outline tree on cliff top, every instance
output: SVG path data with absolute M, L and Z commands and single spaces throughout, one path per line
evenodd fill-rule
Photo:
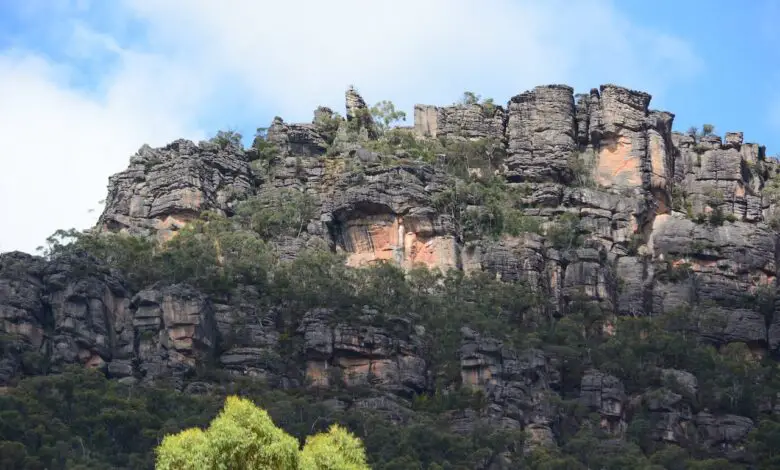
M 249 469 L 298 470 L 369 470 L 362 442 L 347 431 L 337 425 L 333 425 L 328 432 L 308 437 L 302 450 L 296 439 L 275 426 L 267 412 L 259 408 L 247 399 L 232 396 L 227 398 L 224 409 L 211 423 L 206 431 L 196 428 L 187 429 L 177 434 L 166 436 L 157 450 L 156 469 L 161 470 L 228 469 L 234 470 Z

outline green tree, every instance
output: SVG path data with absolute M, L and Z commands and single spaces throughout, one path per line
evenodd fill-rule
M 780 468 L 780 423 L 776 421 L 768 419 L 762 419 L 758 427 L 751 432 L 748 439 L 749 448 L 754 454 L 758 456 L 757 461 L 758 469 L 762 470 L 767 469 Z
M 462 105 L 469 105 L 478 104 L 480 101 L 480 95 L 470 91 L 465 91 L 462 96 L 458 103 Z
M 370 108 L 370 113 L 379 132 L 383 133 L 389 129 L 392 124 L 406 120 L 406 113 L 403 111 L 397 110 L 392 102 L 387 100 L 383 100 Z
M 231 130 L 225 131 L 219 130 L 216 135 L 209 140 L 211 143 L 215 143 L 223 148 L 230 146 L 241 148 L 242 146 L 241 142 L 242 136 L 241 134 L 235 131 Z
M 492 116 L 497 108 L 493 98 L 482 98 L 481 95 L 475 93 L 470 91 L 465 91 L 460 99 L 454 104 L 463 106 L 480 105 L 488 114 Z
M 279 154 L 279 147 L 268 139 L 268 128 L 260 127 L 262 128 L 257 128 L 253 142 L 251 147 L 247 154 L 255 169 L 261 169 L 268 171 L 272 162 Z
M 345 429 L 337 425 L 333 425 L 327 433 L 321 433 L 307 438 L 306 443 L 301 453 L 301 468 L 307 470 L 359 470 L 368 469 L 365 452 L 362 442 Z
M 216 417 L 205 431 L 198 428 L 187 429 L 177 434 L 166 436 L 156 451 L 157 455 L 156 469 L 161 470 L 227 469 L 322 470 L 369 470 L 362 442 L 344 429 L 334 424 L 327 433 L 310 436 L 301 451 L 297 440 L 276 426 L 266 411 L 259 408 L 247 399 L 232 396 L 227 398 L 223 411 Z

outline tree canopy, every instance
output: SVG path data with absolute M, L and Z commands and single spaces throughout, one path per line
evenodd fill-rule
M 296 439 L 274 425 L 268 413 L 247 399 L 230 395 L 226 400 L 224 408 L 205 431 L 197 427 L 183 430 L 179 433 L 166 436 L 156 451 L 157 457 L 156 466 L 158 470 L 230 469 L 316 470 L 369 470 L 362 442 L 342 427 L 333 424 L 327 432 L 308 437 L 301 450 Z

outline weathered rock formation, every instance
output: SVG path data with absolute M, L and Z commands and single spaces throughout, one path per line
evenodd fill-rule
M 161 149 L 141 148 L 125 171 L 112 176 L 99 230 L 151 235 L 163 241 L 207 209 L 231 216 L 236 203 L 265 191 L 296 190 L 314 197 L 316 210 L 297 235 L 278 238 L 282 260 L 292 258 L 304 247 L 318 244 L 347 255 L 347 264 L 356 267 L 387 260 L 401 265 L 488 273 L 504 281 L 524 283 L 543 300 L 542 311 L 556 318 L 583 304 L 597 307 L 607 316 L 656 316 L 685 308 L 702 316 L 697 335 L 717 346 L 739 341 L 759 355 L 777 353 L 780 348 L 780 316 L 776 312 L 778 236 L 770 221 L 778 208 L 766 185 L 780 170 L 759 145 L 744 142 L 741 131 L 720 136 L 693 136 L 672 132 L 673 114 L 650 109 L 650 95 L 609 84 L 578 95 L 566 85 L 549 85 L 516 95 L 505 105 L 415 106 L 415 125 L 401 136 L 423 147 L 438 140 L 462 143 L 488 141 L 500 148 L 501 160 L 486 162 L 493 175 L 514 192 L 511 207 L 538 224 L 538 229 L 473 238 L 465 235 L 473 215 L 485 213 L 490 200 L 463 193 L 464 177 L 445 170 L 458 156 L 447 146 L 416 160 L 412 150 L 383 147 L 364 100 L 352 88 L 346 92 L 346 120 L 320 107 L 312 123 L 287 123 L 275 117 L 264 141 L 276 150 L 257 167 L 260 150 L 178 140 Z M 228 298 L 212 298 L 186 285 L 153 285 L 132 293 L 120 274 L 78 256 L 50 261 L 11 252 L 0 256 L 0 329 L 5 353 L 0 361 L 0 385 L 21 373 L 36 373 L 34 355 L 48 357 L 53 368 L 78 362 L 129 382 L 173 378 L 183 385 L 202 363 L 214 363 L 233 376 L 262 378 L 279 387 L 362 387 L 377 393 L 349 405 L 383 410 L 396 421 L 407 420 L 409 397 L 434 390 L 429 334 L 411 318 L 394 318 L 376 325 L 377 312 L 367 305 L 359 322 L 344 322 L 333 308 L 311 308 L 293 321 L 257 301 L 260 288 L 244 286 Z M 563 367 L 553 354 L 533 347 L 517 348 L 464 326 L 459 356 L 460 382 L 485 394 L 485 409 L 453 412 L 448 421 L 456 432 L 471 432 L 478 424 L 530 431 L 529 446 L 555 446 Z M 621 438 L 637 403 L 643 403 L 653 417 L 653 438 L 679 444 L 693 442 L 733 458 L 754 423 L 747 417 L 697 410 L 694 398 L 699 389 L 695 371 L 664 369 L 650 391 L 631 395 L 617 376 L 591 367 L 578 378 L 576 404 L 599 416 L 601 430 Z M 770 306 L 755 300 L 767 290 Z
M 428 387 L 427 364 L 422 355 L 424 344 L 423 332 L 413 327 L 409 321 L 400 318 L 394 319 L 392 328 L 379 328 L 371 325 L 371 317 L 379 312 L 365 312 L 365 326 L 334 323 L 333 312 L 325 309 L 319 309 L 307 312 L 298 330 L 303 336 L 306 365 L 306 378 L 309 384 L 316 387 L 326 387 L 336 385 L 344 385 L 348 387 L 369 386 L 407 396 L 424 391 Z
M 197 145 L 187 140 L 178 140 L 162 148 L 154 149 L 144 144 L 132 158 L 128 168 L 110 178 L 106 207 L 98 222 L 98 229 L 112 231 L 125 231 L 135 234 L 154 234 L 161 240 L 166 240 L 176 231 L 205 211 L 210 210 L 230 214 L 233 202 L 244 199 L 253 192 L 252 176 L 248 161 L 243 150 L 233 145 L 222 146 L 217 144 L 204 142 Z

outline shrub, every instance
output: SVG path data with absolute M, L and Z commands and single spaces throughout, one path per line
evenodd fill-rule
M 585 187 L 594 187 L 596 184 L 593 175 L 594 170 L 593 165 L 594 155 L 590 152 L 574 152 L 567 160 L 566 170 L 568 174 L 567 177 L 569 179 L 578 186 Z
M 580 233 L 580 220 L 577 215 L 570 213 L 564 213 L 558 217 L 556 221 L 547 229 L 546 234 L 547 238 L 553 247 L 560 250 L 566 250 L 575 248 L 581 246 L 583 239 Z
M 235 209 L 236 215 L 244 226 L 252 229 L 264 238 L 272 238 L 284 235 L 298 237 L 304 230 L 309 221 L 316 216 L 316 200 L 310 195 L 294 189 L 281 188 L 264 190 L 259 196 L 239 203 Z
M 225 131 L 219 130 L 216 135 L 209 140 L 209 142 L 219 145 L 220 147 L 225 148 L 229 146 L 233 146 L 239 148 L 244 148 L 241 142 L 242 136 L 241 134 L 237 132 L 232 130 Z

